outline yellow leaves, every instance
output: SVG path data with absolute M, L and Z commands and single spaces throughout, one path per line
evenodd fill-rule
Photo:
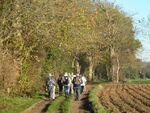
M 70 22 L 72 23 L 70 24 L 74 26 L 76 24 L 74 22 Z
M 81 13 L 84 13 L 85 11 L 85 9 L 81 9 Z
M 39 62 L 40 62 L 40 60 L 38 56 L 33 56 L 36 61 Z
M 70 23 L 70 21 L 68 20 L 66 20 L 66 23 Z
M 30 91 L 32 86 L 32 82 L 28 80 L 30 79 L 25 75 L 21 75 L 25 77 L 21 77 L 23 78 L 19 80 L 19 83 L 20 93 L 23 93 L 25 91 Z
M 101 90 L 103 87 L 100 83 L 98 86 Z

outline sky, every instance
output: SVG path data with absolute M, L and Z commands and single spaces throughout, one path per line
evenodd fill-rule
M 132 16 L 135 23 L 133 24 L 136 26 L 138 25 L 136 24 L 135 24 L 138 20 L 142 20 L 141 19 L 150 17 L 150 0 L 107 0 L 114 3 L 117 5 L 125 12 L 130 16 Z M 150 62 L 150 37 L 149 37 L 142 35 L 138 35 L 140 34 L 136 35 L 136 38 L 140 40 L 142 44 L 143 47 L 142 48 L 138 53 L 137 51 L 137 57 L 141 59 L 142 59 L 142 61 Z

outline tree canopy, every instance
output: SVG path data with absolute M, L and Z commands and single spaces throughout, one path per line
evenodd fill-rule
M 17 89 L 15 91 L 21 94 L 29 94 L 33 91 L 37 90 L 42 89 L 42 85 L 48 73 L 51 72 L 56 76 L 66 71 L 79 73 L 81 72 L 81 68 L 85 68 L 84 72 L 91 81 L 96 76 L 101 76 L 102 73 L 106 78 L 115 82 L 119 82 L 123 76 L 122 73 L 129 72 L 124 69 L 128 69 L 127 64 L 132 63 L 133 65 L 136 61 L 135 53 L 141 46 L 140 42 L 135 38 L 135 34 L 133 29 L 133 25 L 132 18 L 115 6 L 107 2 L 95 2 L 88 0 L 76 0 L 78 1 L 70 0 L 21 0 L 2 0 L 0 6 L 0 50 L 2 51 L 0 57 L 1 57 L 0 72 L 4 72 L 0 76 L 3 78 L 1 84 L 1 89 Z M 4 78 L 8 78 L 11 76 L 16 76 L 12 78 L 12 82 L 13 86 L 4 84 L 5 81 L 9 82 L 9 80 Z M 10 63 L 11 61 L 9 70 L 4 67 Z M 14 71 L 14 73 L 10 72 Z M 34 86 L 38 83 L 38 85 Z M 100 71 L 97 70 L 104 70 Z

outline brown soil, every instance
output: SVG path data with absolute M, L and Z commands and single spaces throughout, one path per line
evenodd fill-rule
M 120 84 L 120 85 L 115 84 L 113 85 L 114 84 L 105 86 L 104 87 L 102 91 L 99 95 L 101 104 L 108 108 L 111 113 L 150 113 L 150 91 L 145 88 L 146 87 L 150 87 L 150 85 L 137 84 L 133 85 L 124 85 Z

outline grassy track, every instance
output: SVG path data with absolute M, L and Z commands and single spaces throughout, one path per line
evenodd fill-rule
M 65 97 L 63 96 L 59 96 L 61 97 L 56 98 L 50 105 L 48 108 L 48 111 L 45 113 L 53 113 L 59 109 L 62 103 L 65 99 Z
M 73 104 L 74 99 L 74 95 L 70 95 L 72 96 L 67 97 L 63 103 L 61 107 L 62 113 L 71 113 L 71 109 Z

